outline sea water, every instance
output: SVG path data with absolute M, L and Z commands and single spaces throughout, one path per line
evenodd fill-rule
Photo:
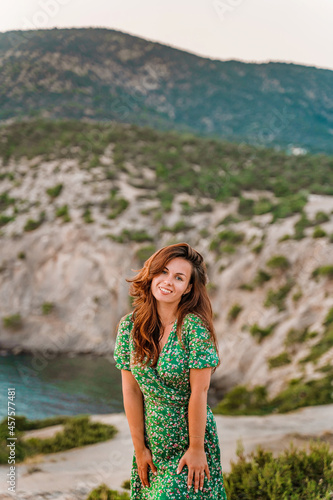
M 0 420 L 7 416 L 7 388 L 15 388 L 15 415 L 26 416 L 29 420 L 38 419 L 60 415 L 99 414 L 115 413 L 124 411 L 122 400 L 121 383 L 121 373 L 115 366 L 112 356 L 103 357 L 88 355 L 54 355 L 51 359 L 42 355 L 26 353 L 17 355 L 0 355 Z

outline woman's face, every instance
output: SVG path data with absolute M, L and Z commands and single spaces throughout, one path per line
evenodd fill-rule
M 191 277 L 192 268 L 192 264 L 188 261 L 180 257 L 177 257 L 168 262 L 163 271 L 152 279 L 151 286 L 151 290 L 153 295 L 158 302 L 167 303 L 177 305 L 180 301 L 183 294 L 189 292 L 192 286 L 189 282 Z

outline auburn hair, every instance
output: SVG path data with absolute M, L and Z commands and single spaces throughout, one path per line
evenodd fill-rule
M 157 310 L 157 302 L 151 291 L 151 283 L 153 278 L 162 273 L 168 262 L 175 258 L 183 258 L 191 263 L 192 270 L 189 282 L 192 286 L 189 292 L 183 295 L 178 305 L 177 316 L 177 338 L 184 349 L 181 329 L 184 318 L 188 313 L 193 313 L 199 316 L 210 333 L 212 339 L 219 357 L 218 345 L 212 317 L 212 308 L 206 286 L 208 282 L 207 269 L 201 254 L 186 243 L 178 243 L 161 248 L 146 260 L 142 268 L 138 272 L 135 277 L 126 279 L 130 284 L 129 295 L 134 298 L 133 303 L 134 308 L 132 318 L 134 324 L 132 332 L 135 347 L 134 352 L 134 361 L 147 365 L 150 359 L 154 368 L 157 364 L 159 353 L 160 330 L 162 325 Z M 220 358 L 218 364 L 213 369 L 213 373 L 220 364 Z M 147 358 L 144 362 L 145 355 Z

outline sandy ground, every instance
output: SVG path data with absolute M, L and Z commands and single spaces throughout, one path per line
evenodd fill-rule
M 122 482 L 130 478 L 133 450 L 131 437 L 125 414 L 92 415 L 91 420 L 115 425 L 119 432 L 112 440 L 67 451 L 36 457 L 16 466 L 16 494 L 6 495 L 9 466 L 0 465 L 0 499 L 36 500 L 45 499 L 70 500 L 84 500 L 93 488 L 104 482 L 111 488 L 121 490 Z M 246 416 L 235 417 L 215 416 L 219 435 L 222 457 L 222 467 L 224 472 L 230 471 L 230 462 L 236 459 L 236 446 L 241 439 L 246 454 L 254 450 L 258 445 L 277 453 L 289 447 L 291 440 L 296 446 L 305 447 L 313 437 L 322 437 L 333 447 L 333 405 L 304 408 L 289 414 L 260 417 Z M 47 438 L 62 428 L 62 426 L 54 426 L 45 429 L 26 432 L 26 437 L 38 436 Z

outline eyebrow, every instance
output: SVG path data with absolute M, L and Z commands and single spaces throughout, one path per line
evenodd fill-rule
M 178 274 L 182 275 L 186 277 L 187 276 L 183 273 L 178 272 L 174 274 Z M 169 272 L 169 270 L 165 265 L 164 269 L 167 269 Z

